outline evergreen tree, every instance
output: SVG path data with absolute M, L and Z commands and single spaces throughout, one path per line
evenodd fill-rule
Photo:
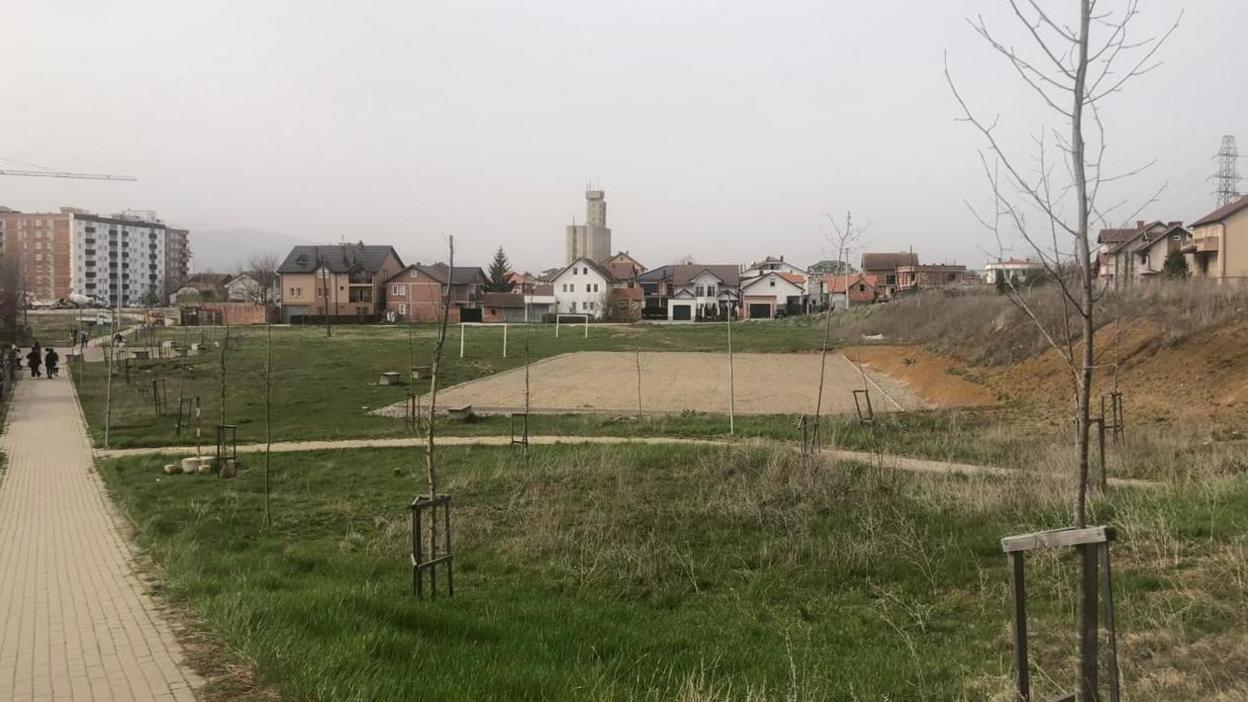
M 489 280 L 486 286 L 488 292 L 511 292 L 514 286 L 508 275 L 510 265 L 502 247 L 498 247 L 489 268 L 488 275 Z
M 1182 253 L 1175 252 L 1167 255 L 1163 265 L 1163 272 L 1165 276 L 1170 279 L 1185 279 L 1189 273 L 1186 257 Z

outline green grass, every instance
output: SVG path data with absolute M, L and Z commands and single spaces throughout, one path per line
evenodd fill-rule
M 23 320 L 28 325 L 30 341 L 37 340 L 43 345 L 69 345 L 72 330 L 85 331 L 91 337 L 107 336 L 111 331 L 111 325 L 97 326 L 90 324 L 80 324 L 80 319 L 94 319 L 99 311 L 95 309 L 80 310 L 56 310 L 29 312 Z M 142 322 L 143 314 L 123 313 L 122 317 L 123 325 L 127 325 Z
M 535 447 L 528 467 L 505 449 L 443 448 L 443 481 L 455 501 L 456 598 L 419 602 L 409 595 L 407 503 L 423 484 L 419 451 L 397 449 L 273 455 L 273 526 L 262 524 L 260 456 L 236 480 L 160 475 L 157 456 L 105 461 L 101 473 L 164 572 L 166 594 L 201 617 L 230 650 L 253 662 L 260 679 L 291 700 L 670 700 L 952 700 L 1007 699 L 1009 642 L 1002 535 L 1066 524 L 1065 496 L 1051 482 L 909 475 L 854 465 L 811 465 L 786 452 L 751 449 L 627 445 L 615 447 Z M 1124 530 L 1116 551 L 1124 676 L 1139 699 L 1196 700 L 1233 692 L 1248 671 L 1245 641 L 1248 573 L 1241 558 L 1248 543 L 1248 482 L 1240 476 L 1170 489 L 1123 491 L 1094 510 Z M 1038 693 L 1053 698 L 1069 680 L 1074 581 L 1070 560 L 1045 553 L 1029 569 Z
M 317 327 L 281 327 L 273 329 L 274 363 L 274 440 L 321 439 L 397 436 L 406 432 L 402 421 L 368 415 L 368 411 L 404 401 L 410 386 L 377 386 L 381 371 L 404 371 L 412 357 L 416 366 L 431 362 L 435 330 L 431 324 L 415 328 L 410 354 L 406 327 L 338 326 L 330 339 Z M 207 342 L 209 351 L 189 359 L 184 373 L 178 360 L 129 361 L 129 384 L 118 367 L 114 385 L 110 446 L 116 448 L 187 443 L 190 435 L 176 436 L 174 414 L 180 396 L 200 398 L 206 431 L 221 421 L 219 350 L 211 345 L 224 336 L 224 329 L 164 329 L 158 336 L 186 343 Z M 553 325 L 535 325 L 529 335 L 530 357 L 534 360 L 581 350 L 631 350 L 638 345 L 648 351 L 705 351 L 725 349 L 726 331 L 722 323 L 660 326 L 592 326 L 588 340 L 571 327 L 555 339 Z M 229 330 L 236 342 L 227 353 L 226 423 L 239 425 L 239 441 L 263 440 L 265 329 L 248 327 Z M 458 328 L 449 332 L 440 382 L 442 388 L 523 365 L 524 330 L 515 326 L 510 330 L 508 358 L 501 357 L 502 329 L 469 328 L 464 359 L 459 358 Z M 734 326 L 734 348 L 741 351 L 797 352 L 818 349 L 822 336 L 816 321 L 803 319 L 769 324 L 743 323 Z M 103 446 L 107 390 L 105 364 L 92 362 L 74 376 L 94 443 Z M 170 408 L 168 416 L 156 417 L 150 393 L 154 379 L 163 379 Z

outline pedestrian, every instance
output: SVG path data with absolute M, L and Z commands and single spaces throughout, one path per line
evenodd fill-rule
M 9 381 L 15 381 L 17 376 L 16 372 L 20 369 L 21 365 L 20 352 L 15 344 L 11 344 L 7 353 Z
M 59 356 L 53 347 L 48 347 L 45 357 L 45 362 L 47 373 L 47 378 L 51 379 L 59 376 Z
M 26 356 L 31 373 L 31 378 L 41 377 L 40 368 L 42 361 L 42 356 L 39 347 L 36 345 Z

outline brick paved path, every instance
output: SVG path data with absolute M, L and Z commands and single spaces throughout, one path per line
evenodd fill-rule
M 182 649 L 133 570 L 133 557 L 101 483 L 92 469 L 92 455 L 70 379 L 24 380 L 17 383 L 7 428 L 0 442 L 8 461 L 0 480 L 0 700 L 119 700 L 194 700 L 193 690 L 203 681 L 182 664 Z

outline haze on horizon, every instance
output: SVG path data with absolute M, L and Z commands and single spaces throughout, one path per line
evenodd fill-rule
M 614 244 L 653 267 L 689 254 L 704 262 L 747 262 L 773 253 L 804 264 L 830 256 L 825 213 L 871 222 L 865 247 L 876 250 L 917 250 L 925 261 L 953 260 L 979 267 L 996 246 L 965 206 L 990 201 L 976 153 L 982 142 L 959 116 L 943 75 L 944 54 L 962 92 L 981 113 L 1001 115 L 1001 135 L 1018 155 L 1028 155 L 1033 133 L 1057 126 L 1008 65 L 975 35 L 964 19 L 980 13 L 1010 42 L 1025 41 L 1004 3 L 978 0 L 920 3 L 901 0 L 750 3 L 660 2 L 597 4 L 566 1 L 441 3 L 384 1 L 363 5 L 315 0 L 269 2 L 18 0 L 7 5 L 1 27 L 0 158 L 65 170 L 136 174 L 137 184 L 0 177 L 0 204 L 31 212 L 71 205 L 108 213 L 128 208 L 157 210 L 170 223 L 189 226 L 200 262 L 243 255 L 239 238 L 214 240 L 211 231 L 255 228 L 307 244 L 349 240 L 394 244 L 406 261 L 444 259 L 446 234 L 457 236 L 457 261 L 482 265 L 501 244 L 517 268 L 537 270 L 563 263 L 563 226 L 583 219 L 586 183 L 605 189 Z M 1105 104 L 1110 166 L 1123 171 L 1155 159 L 1155 166 L 1105 196 L 1143 201 L 1164 183 L 1168 189 L 1139 217 L 1190 221 L 1212 209 L 1212 156 L 1225 132 L 1248 140 L 1248 96 L 1238 89 L 1248 68 L 1237 31 L 1248 24 L 1248 2 L 1188 2 L 1182 25 L 1162 51 L 1163 65 Z M 1144 1 L 1140 32 L 1163 32 L 1180 9 L 1178 3 Z

